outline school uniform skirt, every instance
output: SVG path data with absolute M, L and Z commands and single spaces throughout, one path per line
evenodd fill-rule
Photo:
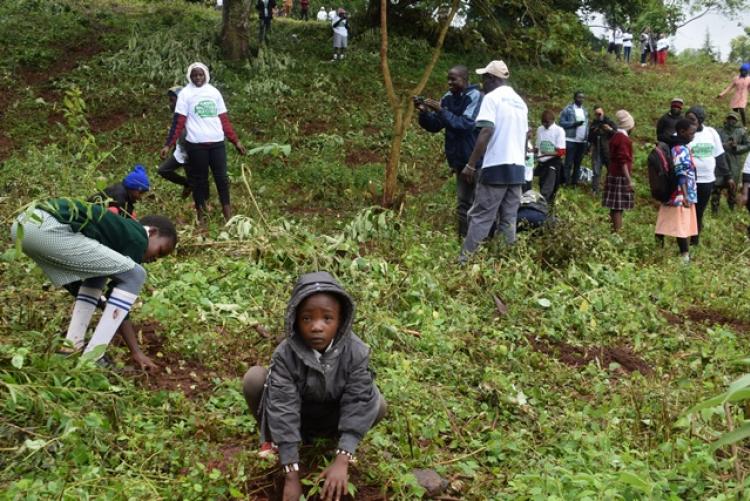
M 42 270 L 52 283 L 58 286 L 90 278 L 111 276 L 132 270 L 137 265 L 133 260 L 80 233 L 74 232 L 70 225 L 60 223 L 55 217 L 39 208 L 29 213 L 25 212 L 18 216 L 11 230 L 12 239 L 21 238 L 22 251 L 31 258 Z
M 605 187 L 603 192 L 602 201 L 603 206 L 612 210 L 628 210 L 634 208 L 634 194 L 630 189 L 627 178 L 623 176 L 616 176 L 608 175 L 606 179 Z
M 690 208 L 679 207 L 675 206 L 662 204 L 659 208 L 656 225 L 655 232 L 658 235 L 668 236 L 680 238 L 687 238 L 698 234 L 698 230 L 696 210 L 695 204 L 691 204 Z

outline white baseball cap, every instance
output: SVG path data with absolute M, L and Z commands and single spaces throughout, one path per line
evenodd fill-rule
M 496 60 L 490 62 L 485 68 L 477 69 L 476 73 L 481 75 L 482 74 L 488 73 L 499 78 L 506 79 L 509 77 L 509 71 L 507 65 L 502 61 Z

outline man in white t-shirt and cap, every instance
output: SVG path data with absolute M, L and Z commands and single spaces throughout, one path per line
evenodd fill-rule
M 340 60 L 344 58 L 345 51 L 348 45 L 348 15 L 344 8 L 339 8 L 331 22 L 333 33 L 333 61 Z
M 476 126 L 480 131 L 473 151 L 461 174 L 467 182 L 477 182 L 474 202 L 468 214 L 469 226 L 459 260 L 463 264 L 489 234 L 494 223 L 498 219 L 498 229 L 504 236 L 507 244 L 513 244 L 516 239 L 516 223 L 525 171 L 528 122 L 528 109 L 526 103 L 507 83 L 509 71 L 504 61 L 492 61 L 484 68 L 475 71 L 482 76 L 482 84 L 485 95 L 476 118 Z M 483 157 L 481 168 L 476 163 Z

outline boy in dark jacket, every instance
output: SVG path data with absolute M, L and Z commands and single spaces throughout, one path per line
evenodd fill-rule
M 459 175 L 468 161 L 475 145 L 479 130 L 475 128 L 475 122 L 482 100 L 482 95 L 477 85 L 469 85 L 468 68 L 460 65 L 450 69 L 448 73 L 448 91 L 439 102 L 432 99 L 424 99 L 416 96 L 413 98 L 415 106 L 420 112 L 419 125 L 428 132 L 437 133 L 445 128 L 445 154 L 449 167 L 455 172 L 457 187 L 457 214 L 459 239 L 463 240 L 468 229 L 467 214 L 473 203 L 474 197 L 474 183 L 468 183 Z
M 676 97 L 672 99 L 670 106 L 670 111 L 662 116 L 658 121 L 656 127 L 656 135 L 657 141 L 669 143 L 671 137 L 675 132 L 675 126 L 678 121 L 683 118 L 682 113 L 684 102 L 682 98 Z
M 386 414 L 386 403 L 375 384 L 369 366 L 369 349 L 352 331 L 355 306 L 353 300 L 328 272 L 315 272 L 301 276 L 294 287 L 285 318 L 285 331 L 288 337 L 275 349 L 269 370 L 259 366 L 249 369 L 243 379 L 243 392 L 249 407 L 259 424 L 262 444 L 261 455 L 268 456 L 277 448 L 285 474 L 284 499 L 299 499 L 302 494 L 298 463 L 300 442 L 323 436 L 339 436 L 335 460 L 322 474 L 325 480 L 322 492 L 323 499 L 340 499 L 348 489 L 348 465 L 365 433 Z

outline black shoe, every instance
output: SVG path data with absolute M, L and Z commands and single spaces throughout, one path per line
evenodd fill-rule
M 116 367 L 114 362 L 108 355 L 104 354 L 102 357 L 96 360 L 95 364 L 99 367 L 106 370 L 112 370 Z
M 696 236 L 692 236 L 690 239 L 690 246 L 698 246 L 699 244 L 699 238 L 696 234 Z

